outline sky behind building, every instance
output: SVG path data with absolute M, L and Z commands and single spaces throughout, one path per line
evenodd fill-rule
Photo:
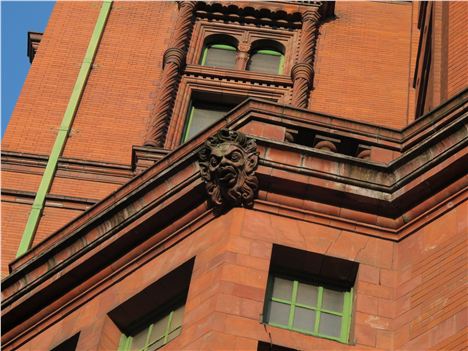
M 27 56 L 27 35 L 28 31 L 39 32 L 44 32 L 50 15 L 55 2 L 51 1 L 1 1 L 1 80 L 1 112 L 2 116 L 1 127 L 1 134 L 2 138 L 29 70 L 30 66 L 29 60 Z

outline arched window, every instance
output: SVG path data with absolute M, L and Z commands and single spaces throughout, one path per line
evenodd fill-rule
M 236 62 L 237 46 L 237 42 L 234 38 L 227 36 L 221 36 L 215 35 L 207 38 L 204 47 L 200 61 L 200 65 L 207 66 L 229 68 L 234 69 Z
M 247 70 L 263 73 L 276 74 L 280 74 L 283 72 L 284 58 L 284 49 L 281 44 L 275 42 L 269 41 L 259 41 L 257 42 L 253 43 L 249 61 L 247 65 Z

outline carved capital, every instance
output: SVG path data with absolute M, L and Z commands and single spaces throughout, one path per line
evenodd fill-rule
M 246 42 L 240 42 L 238 46 L 238 50 L 243 53 L 247 53 L 249 52 L 251 47 L 250 43 Z
M 293 81 L 300 79 L 303 79 L 310 83 L 312 82 L 314 74 L 314 72 L 312 64 L 308 63 L 298 63 L 293 66 L 291 72 L 291 76 Z
M 185 59 L 186 51 L 182 49 L 178 48 L 170 48 L 165 51 L 163 58 L 163 67 L 165 67 L 168 63 L 172 63 L 176 64 L 179 68 L 181 68 L 185 62 Z
M 309 22 L 315 23 L 319 21 L 321 16 L 318 8 L 315 8 L 304 11 L 302 14 L 302 23 Z
M 179 11 L 182 8 L 187 8 L 189 10 L 193 10 L 195 7 L 197 3 L 197 1 L 177 1 L 177 4 L 179 8 Z
M 199 159 L 200 173 L 202 178 L 206 184 L 206 190 L 215 209 L 218 213 L 227 208 L 236 206 L 241 207 L 252 207 L 254 199 L 258 190 L 258 180 L 255 174 L 259 159 L 259 154 L 257 150 L 255 140 L 248 137 L 240 132 L 226 129 L 222 129 L 214 136 L 209 138 L 205 143 L 199 153 Z

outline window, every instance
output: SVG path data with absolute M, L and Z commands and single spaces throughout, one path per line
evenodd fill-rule
M 57 346 L 52 349 L 51 351 L 75 351 L 77 348 L 77 346 L 79 338 L 79 333 L 76 334 L 63 342 Z
M 159 349 L 181 334 L 185 302 L 187 297 L 194 260 L 191 259 L 163 277 L 110 312 L 109 316 L 122 333 L 119 344 L 118 351 L 151 351 Z
M 222 118 L 230 109 L 234 107 L 233 105 L 220 104 L 205 102 L 194 100 L 191 104 L 187 121 L 184 135 L 183 140 L 186 141 L 190 139 L 199 132 Z
M 200 60 L 200 64 L 204 66 L 227 68 L 234 69 L 236 64 L 237 52 L 237 40 L 231 36 L 215 34 L 210 36 L 206 38 L 202 54 Z
M 292 349 L 287 347 L 277 345 L 265 342 L 260 341 L 258 344 L 257 349 L 257 351 L 297 351 L 296 349 Z
M 263 73 L 276 74 L 280 74 L 283 72 L 284 56 L 281 52 L 271 49 L 260 49 L 252 52 L 250 59 L 247 66 L 247 70 Z
M 349 333 L 351 311 L 352 289 L 348 291 L 338 290 L 322 286 L 309 282 L 288 277 L 272 276 L 266 319 L 267 323 L 271 325 L 298 331 L 308 334 L 331 338 L 343 342 L 347 342 Z
M 239 96 L 218 94 L 210 93 L 212 94 L 194 92 L 189 108 L 182 141 L 184 142 L 190 139 L 197 134 L 217 121 L 224 117 L 227 112 L 243 101 L 245 97 Z
M 273 326 L 293 330 L 306 334 L 330 339 L 345 343 L 349 340 L 351 325 L 353 294 L 353 287 L 357 272 L 358 264 L 350 261 L 277 245 L 274 244 L 270 266 L 270 277 L 268 283 L 264 312 L 264 322 Z
M 153 320 L 141 330 L 132 335 L 128 335 L 123 334 L 120 342 L 119 351 L 131 351 L 129 350 L 147 351 L 156 350 L 163 346 L 176 337 L 181 333 L 184 305 L 175 307 L 164 313 Z
M 232 46 L 224 44 L 213 44 L 205 47 L 203 53 L 201 61 L 201 65 L 208 66 L 227 68 L 234 68 L 236 60 L 236 48 Z

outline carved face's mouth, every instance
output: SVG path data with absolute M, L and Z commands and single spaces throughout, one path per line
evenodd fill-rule
M 236 181 L 237 175 L 235 170 L 234 167 L 226 165 L 226 166 L 219 167 L 216 172 L 217 174 L 218 180 L 223 183 L 227 183 L 231 185 L 235 183 Z

